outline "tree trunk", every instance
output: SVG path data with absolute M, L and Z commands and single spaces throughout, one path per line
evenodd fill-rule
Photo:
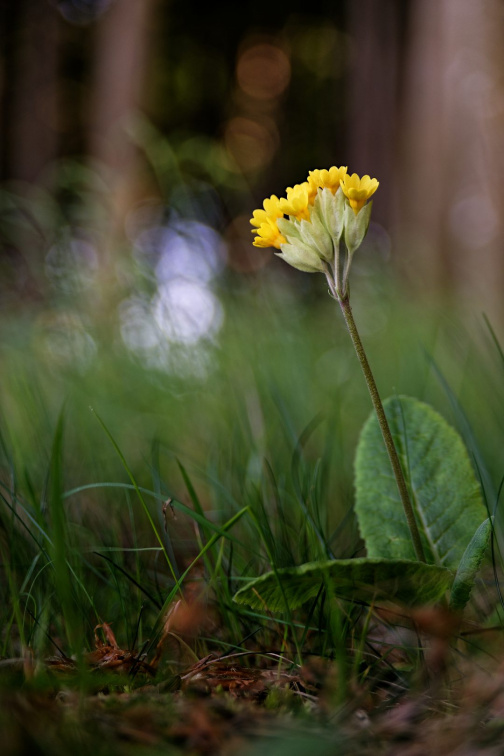
M 59 15 L 47 0 L 19 0 L 12 16 L 10 10 L 4 10 L 9 47 L 4 51 L 5 71 L 3 107 L 4 123 L 4 162 L 5 177 L 30 182 L 37 180 L 43 171 L 57 156 L 58 138 L 57 82 L 58 68 L 58 38 Z
M 89 115 L 89 153 L 103 175 L 110 191 L 110 218 L 107 243 L 102 251 L 105 256 L 104 262 L 107 267 L 112 263 L 113 248 L 121 238 L 124 219 L 134 200 L 137 171 L 136 149 L 126 131 L 131 118 L 142 104 L 142 99 L 148 41 L 148 22 L 154 6 L 154 0 L 116 0 L 99 21 L 97 31 L 92 94 Z
M 349 82 L 348 124 L 349 168 L 361 175 L 367 173 L 380 180 L 380 188 L 374 202 L 373 219 L 390 227 L 394 197 L 399 66 L 400 46 L 400 9 L 402 0 L 349 0 L 349 30 L 352 40 L 352 55 Z

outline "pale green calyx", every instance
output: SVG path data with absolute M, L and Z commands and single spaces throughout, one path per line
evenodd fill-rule
M 311 215 L 316 214 L 320 219 L 332 239 L 335 249 L 339 244 L 344 226 L 346 201 L 342 191 L 338 189 L 334 195 L 331 190 L 327 188 L 319 188 L 314 203 L 314 208 Z
M 350 258 L 354 253 L 360 247 L 367 233 L 369 225 L 372 207 L 372 201 L 367 204 L 356 214 L 349 204 L 345 203 L 344 224 L 344 239 Z
M 299 221 L 291 217 L 290 221 L 282 218 L 277 221 L 279 229 L 288 242 L 280 245 L 281 252 L 276 254 L 292 266 L 305 272 L 324 272 L 324 261 L 330 262 L 333 254 L 331 238 L 318 219 L 314 223 L 303 220 Z
M 292 243 L 282 244 L 280 253 L 276 253 L 276 255 L 292 266 L 302 271 L 315 273 L 320 272 L 324 272 L 324 264 L 321 258 L 314 249 L 303 242 L 295 239 Z
M 277 226 L 287 243 L 281 243 L 281 253 L 276 253 L 294 267 L 307 272 L 325 272 L 325 267 L 323 263 L 334 263 L 335 252 L 338 248 L 344 225 L 345 203 L 344 195 L 339 189 L 334 195 L 329 188 L 319 188 L 310 212 L 309 220 L 293 218 L 277 220 Z

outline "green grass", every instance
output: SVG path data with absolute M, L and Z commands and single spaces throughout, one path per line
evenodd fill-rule
M 252 611 L 231 601 L 245 581 L 268 571 L 322 559 L 363 555 L 353 512 L 353 461 L 359 430 L 372 409 L 339 312 L 326 294 L 322 280 L 276 280 L 265 273 L 247 287 L 240 281 L 228 281 L 221 292 L 226 320 L 216 343 L 206 344 L 208 363 L 204 380 L 187 372 L 170 375 L 150 367 L 124 349 L 112 320 L 107 330 L 84 306 L 78 312 L 96 343 L 94 355 L 84 364 L 48 348 L 48 306 L 27 306 L 23 315 L 5 312 L 2 323 L 2 396 L 0 400 L 0 573 L 1 657 L 10 659 L 32 654 L 37 661 L 60 654 L 77 659 L 82 690 L 93 690 L 97 681 L 87 673 L 84 653 L 94 647 L 94 627 L 109 622 L 122 649 L 141 649 L 152 660 L 169 607 L 188 589 L 198 593 L 207 621 L 202 631 L 179 638 L 161 665 L 163 680 L 179 674 L 196 658 L 235 651 L 276 652 L 302 665 L 315 656 L 334 660 L 338 681 L 333 704 L 340 707 L 357 685 L 372 688 L 389 673 L 396 681 L 413 680 L 422 666 L 422 651 L 402 643 L 402 667 L 375 654 L 369 637 L 372 609 L 322 593 L 300 611 Z M 474 315 L 476 336 L 468 336 L 455 313 L 441 307 L 421 308 L 401 296 L 398 285 L 361 272 L 356 278 L 353 305 L 382 396 L 405 393 L 432 403 L 462 434 L 481 477 L 491 510 L 502 475 L 502 357 L 483 321 Z M 122 683 L 129 689 L 145 683 L 140 674 Z

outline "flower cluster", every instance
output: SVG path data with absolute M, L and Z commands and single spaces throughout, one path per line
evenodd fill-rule
M 306 181 L 287 188 L 285 197 L 272 196 L 264 201 L 262 209 L 255 210 L 250 222 L 255 228 L 251 231 L 256 234 L 253 244 L 258 247 L 273 247 L 278 250 L 278 255 L 291 265 L 306 272 L 327 272 L 328 266 L 336 266 L 336 275 L 339 267 L 339 245 L 343 235 L 350 262 L 353 254 L 362 242 L 368 228 L 372 202 L 365 205 L 380 185 L 377 180 L 366 175 L 361 178 L 356 174 L 349 175 L 346 167 L 332 167 L 328 169 L 310 171 Z

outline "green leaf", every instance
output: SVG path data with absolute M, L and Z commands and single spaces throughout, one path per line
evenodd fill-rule
M 462 610 L 468 602 L 474 582 L 487 548 L 492 530 L 492 523 L 490 517 L 480 525 L 466 549 L 462 558 L 454 579 L 450 597 L 450 608 L 457 610 Z
M 251 581 L 236 593 L 233 600 L 241 604 L 247 604 L 254 609 L 267 609 L 271 611 L 286 611 L 286 601 L 290 609 L 295 609 L 317 595 L 321 587 L 325 585 L 338 596 L 351 600 L 361 600 L 369 602 L 375 600 L 393 600 L 408 605 L 415 605 L 432 603 L 438 600 L 450 586 L 454 575 L 446 569 L 409 560 L 356 558 L 307 563 L 297 567 L 277 569 Z
M 486 511 L 482 501 L 481 491 L 462 440 L 440 415 L 429 406 L 411 397 L 401 396 L 389 399 L 383 404 L 410 494 L 427 561 L 436 565 L 456 569 L 473 534 L 485 518 Z M 361 434 L 355 460 L 356 480 L 356 510 L 361 534 L 366 543 L 368 556 L 402 559 L 414 559 L 415 555 L 409 530 L 377 419 L 373 413 L 366 423 Z

